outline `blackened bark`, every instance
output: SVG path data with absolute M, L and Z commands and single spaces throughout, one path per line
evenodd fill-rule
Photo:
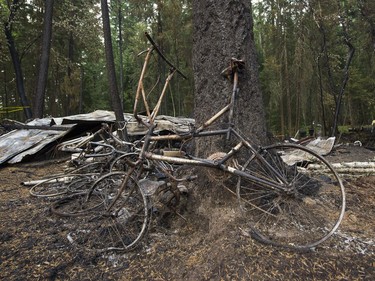
M 347 45 L 348 49 L 347 59 L 346 62 L 343 75 L 343 82 L 342 82 L 340 91 L 336 100 L 336 105 L 334 118 L 333 127 L 332 129 L 331 136 L 335 136 L 338 132 L 338 121 L 342 103 L 343 98 L 349 77 L 349 69 L 354 56 L 355 50 L 355 48 L 351 42 L 351 40 L 347 30 L 347 26 L 346 23 L 342 22 L 341 21 L 341 25 L 343 32 L 345 44 Z
M 244 72 L 239 81 L 240 90 L 235 107 L 234 118 L 235 126 L 254 143 L 261 144 L 265 142 L 266 136 L 265 116 L 262 97 L 258 84 L 258 67 L 253 35 L 253 26 L 251 2 L 246 0 L 229 1 L 225 0 L 193 0 L 193 7 L 194 34 L 193 41 L 193 58 L 195 93 L 195 117 L 197 124 L 201 124 L 226 104 L 232 92 L 232 85 L 220 76 L 221 71 L 228 66 L 230 58 L 234 57 L 245 61 L 246 67 Z M 205 156 L 222 147 L 222 142 L 218 140 L 198 140 L 197 153 Z
M 20 59 L 16 48 L 12 33 L 12 29 L 11 26 L 15 16 L 16 11 L 20 4 L 18 0 L 14 0 L 11 6 L 9 18 L 7 22 L 4 22 L 4 30 L 6 38 L 9 51 L 11 56 L 14 69 L 15 70 L 16 84 L 17 91 L 20 98 L 21 105 L 23 106 L 26 119 L 32 118 L 32 111 L 26 95 L 23 80 L 23 76 Z
M 74 32 L 70 31 L 68 42 L 68 59 L 69 61 L 67 69 L 67 74 L 69 78 L 70 80 L 71 78 L 72 70 L 72 66 L 74 62 L 74 40 L 73 33 Z
M 47 82 L 48 76 L 48 71 L 50 51 L 51 46 L 52 28 L 52 21 L 54 0 L 45 1 L 44 27 L 43 33 L 41 54 L 40 61 L 40 65 L 38 78 L 36 90 L 36 94 L 33 107 L 34 115 L 35 118 L 42 118 L 44 109 L 44 100 Z
M 123 75 L 124 71 L 123 64 L 123 49 L 122 24 L 122 12 L 121 1 L 119 0 L 117 1 L 118 11 L 118 30 L 119 50 L 119 64 L 120 62 L 119 71 L 119 76 L 120 82 L 119 80 L 120 92 L 120 98 L 122 106 L 124 107 L 124 90 Z
M 117 85 L 117 81 L 116 77 L 114 60 L 112 43 L 110 27 L 109 16 L 109 12 L 107 0 L 101 0 L 102 17 L 105 47 L 106 61 L 107 73 L 109 85 L 110 93 L 111 105 L 116 117 L 117 122 L 123 122 L 124 118 L 121 101 L 119 95 Z

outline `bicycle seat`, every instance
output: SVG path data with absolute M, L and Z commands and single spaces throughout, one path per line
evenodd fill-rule
M 222 76 L 227 79 L 231 82 L 233 82 L 235 72 L 241 72 L 245 67 L 245 62 L 242 60 L 237 59 L 232 57 L 230 61 L 230 62 L 229 66 L 224 69 L 221 73 Z

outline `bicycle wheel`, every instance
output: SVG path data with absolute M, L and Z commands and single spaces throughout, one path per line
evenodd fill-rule
M 140 154 L 136 153 L 128 153 L 122 155 L 118 157 L 112 162 L 110 166 L 110 170 L 111 172 L 120 171 L 125 172 L 129 171 L 130 168 L 134 167 L 135 163 L 138 159 Z M 148 160 L 146 159 L 143 164 L 138 167 L 133 173 L 139 179 L 146 178 L 151 168 L 150 169 L 150 164 Z
M 29 193 L 33 196 L 38 197 L 52 197 L 62 195 L 67 193 L 68 191 L 67 186 L 74 181 L 74 175 L 57 175 L 50 178 L 41 181 L 33 186 L 29 189 Z
M 89 183 L 93 181 L 98 175 L 92 174 L 59 174 L 61 175 L 56 175 L 52 177 L 41 181 L 30 188 L 29 192 L 32 196 L 39 197 L 50 197 L 59 196 L 64 194 L 77 192 L 81 192 L 89 186 Z
M 69 184 L 67 185 L 67 189 L 69 193 L 80 193 L 88 190 L 92 185 L 95 180 L 97 180 L 100 175 L 99 173 L 97 174 L 94 173 L 90 174 L 78 175 L 77 179 L 73 181 Z
M 270 244 L 300 249 L 308 249 L 314 247 L 328 239 L 336 230 L 341 222 L 345 211 L 345 194 L 342 182 L 338 175 L 332 167 L 325 159 L 314 152 L 302 146 L 287 144 L 280 144 L 264 148 L 259 151 L 259 157 L 255 156 L 249 159 L 240 169 L 248 175 L 256 176 L 257 180 L 250 179 L 243 174 L 239 178 L 237 185 L 237 194 L 242 212 L 252 236 L 259 241 Z M 319 170 L 311 169 L 311 163 L 320 166 Z
M 66 174 L 84 174 L 91 173 L 102 174 L 106 172 L 107 169 L 108 171 L 108 162 L 102 161 L 95 161 L 97 162 L 85 163 L 77 167 L 71 168 L 70 170 L 66 171 Z
M 104 212 L 115 196 L 118 188 L 124 178 L 125 178 L 126 174 L 122 172 L 117 172 L 113 173 L 109 173 L 101 177 L 92 183 L 90 187 L 85 191 L 77 192 L 77 195 L 68 196 L 59 200 L 55 202 L 51 205 L 51 211 L 56 214 L 62 216 L 77 216 L 88 215 L 91 211 L 100 212 Z M 77 185 L 79 188 L 80 181 L 77 181 Z M 98 207 L 102 207 L 99 211 Z
M 50 210 L 55 214 L 60 216 L 69 217 L 75 217 L 87 215 L 91 212 L 95 211 L 99 211 L 99 207 L 103 208 L 104 204 L 103 193 L 95 191 L 90 194 L 90 199 L 87 192 L 81 192 L 72 194 L 65 197 L 51 204 Z
M 148 227 L 149 217 L 149 208 L 147 198 L 140 188 L 136 180 L 131 177 L 129 177 L 125 187 L 121 194 L 117 197 L 126 175 L 124 172 L 112 172 L 98 179 L 93 185 L 86 199 L 86 206 L 94 206 L 100 196 L 102 204 L 98 205 L 85 213 L 85 216 L 80 217 L 79 227 L 75 231 L 70 233 L 71 238 L 77 246 L 100 252 L 107 251 L 125 251 L 133 249 L 141 240 L 144 236 Z

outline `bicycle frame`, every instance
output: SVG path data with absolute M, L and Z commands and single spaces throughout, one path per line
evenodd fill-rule
M 245 222 L 249 229 L 245 231 L 255 239 L 268 244 L 302 250 L 313 248 L 327 239 L 334 233 L 343 219 L 345 208 L 345 191 L 341 180 L 332 166 L 321 156 L 308 148 L 293 144 L 277 144 L 259 148 L 254 145 L 236 129 L 232 121 L 236 97 L 239 93 L 238 80 L 243 62 L 232 58 L 228 73 L 233 83 L 233 90 L 227 104 L 201 125 L 192 127 L 187 133 L 162 135 L 156 133 L 157 122 L 156 118 L 170 82 L 175 73 L 180 73 L 162 54 L 155 43 L 148 37 L 153 47 L 148 49 L 139 82 L 134 103 L 134 117 L 148 129 L 146 135 L 138 143 L 142 145 L 134 152 L 117 159 L 118 168 L 95 181 L 88 191 L 77 193 L 54 205 L 54 213 L 72 216 L 90 215 L 84 222 L 85 231 L 78 230 L 77 234 L 82 235 L 82 244 L 97 250 L 131 250 L 143 238 L 150 223 L 152 214 L 157 206 L 151 204 L 160 203 L 178 215 L 178 205 L 182 188 L 176 183 L 185 180 L 190 180 L 197 177 L 187 175 L 180 178 L 175 177 L 173 164 L 207 167 L 225 172 L 224 178 L 219 174 L 217 178 L 225 181 L 222 186 L 237 196 L 241 212 L 241 223 Z M 143 82 L 152 51 L 158 52 L 171 68 L 156 104 L 153 110 L 149 105 Z M 226 152 L 215 153 L 207 158 L 196 157 L 184 151 L 185 145 L 191 139 L 217 136 L 228 141 Z M 320 172 L 308 170 L 308 164 L 315 161 L 326 171 L 323 178 Z M 169 143 L 175 141 L 182 142 L 179 150 L 168 151 Z M 224 114 L 228 114 L 229 122 L 225 127 L 217 126 Z M 141 102 L 146 110 L 146 117 L 138 115 L 138 107 Z M 307 153 L 301 159 L 299 155 L 285 159 L 290 152 Z M 91 213 L 101 219 L 96 221 L 92 218 Z M 230 184 L 235 187 L 236 192 L 226 186 Z M 230 179 L 227 174 L 235 176 Z M 91 228 L 86 232 L 86 226 Z M 92 233 L 99 236 L 92 237 Z
M 281 184 L 285 183 L 283 176 L 265 161 L 262 161 L 262 157 L 249 142 L 244 139 L 238 132 L 231 128 L 224 130 L 216 130 L 207 132 L 193 133 L 190 134 L 184 138 L 179 138 L 179 135 L 175 135 L 163 136 L 161 138 L 157 136 L 152 136 L 146 137 L 145 144 L 140 155 L 141 159 L 146 159 L 166 162 L 176 164 L 182 164 L 194 166 L 203 166 L 211 168 L 219 169 L 237 176 L 241 176 L 246 178 L 259 184 L 263 184 L 276 190 L 279 189 L 286 189 Z M 151 141 L 166 140 L 180 140 L 191 137 L 202 137 L 222 135 L 226 135 L 229 133 L 234 135 L 241 140 L 227 153 L 223 157 L 220 161 L 203 158 L 200 158 L 189 155 L 185 155 L 185 157 L 180 157 L 166 156 L 147 151 L 148 146 Z M 268 169 L 274 172 L 279 181 L 272 182 L 258 177 L 226 164 L 226 162 L 239 152 L 241 148 L 245 148 L 251 151 L 252 155 L 248 161 L 251 161 L 256 158 L 260 159 Z
M 140 160 L 145 159 L 160 161 L 177 164 L 183 164 L 195 166 L 204 166 L 219 169 L 234 175 L 245 177 L 252 181 L 263 184 L 275 189 L 286 189 L 281 185 L 286 183 L 282 175 L 266 162 L 253 146 L 230 125 L 227 129 L 217 130 L 206 130 L 213 124 L 224 114 L 229 113 L 229 125 L 232 121 L 236 96 L 239 92 L 238 83 L 238 70 L 241 64 L 243 67 L 243 62 L 232 58 L 230 66 L 233 77 L 233 89 L 230 102 L 199 127 L 184 135 L 174 134 L 159 136 L 154 136 L 153 133 L 156 126 L 155 119 L 159 111 L 161 103 L 165 96 L 167 88 L 174 74 L 177 72 L 181 74 L 171 63 L 167 61 L 154 41 L 146 34 L 152 46 L 147 51 L 143 67 L 138 84 L 134 106 L 134 116 L 139 123 L 147 127 L 148 129 L 140 154 Z M 168 141 L 186 140 L 201 137 L 219 136 L 217 135 L 225 135 L 228 141 L 233 134 L 239 141 L 220 161 L 216 161 L 208 159 L 199 158 L 189 155 L 182 157 L 167 156 L 154 153 L 149 150 L 151 142 L 170 140 Z M 154 50 L 172 67 L 164 85 L 163 89 L 153 110 L 151 112 L 143 85 L 143 81 L 151 55 Z M 250 161 L 256 158 L 260 159 L 277 177 L 278 181 L 272 182 L 258 177 L 226 164 L 226 162 L 239 152 L 241 148 L 245 148 L 251 152 L 251 156 Z M 143 120 L 137 113 L 137 107 L 141 97 L 145 108 L 147 116 L 147 121 Z

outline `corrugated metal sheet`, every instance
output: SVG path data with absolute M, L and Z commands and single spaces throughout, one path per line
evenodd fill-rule
M 29 129 L 30 130 L 22 129 L 14 130 L 0 136 L 0 164 L 5 163 L 3 162 L 14 163 L 21 162 L 24 157 L 28 155 L 32 155 L 40 150 L 53 141 L 54 141 L 66 134 L 73 125 L 68 125 L 68 131 L 55 130 L 51 130 Z M 51 118 L 45 119 L 39 119 L 26 124 L 32 126 L 34 125 L 39 126 L 50 126 Z
M 168 116 L 164 115 L 158 115 L 155 120 L 157 126 L 154 132 L 157 133 L 163 131 L 168 131 L 176 133 L 185 133 L 189 131 L 194 124 L 195 120 L 191 118 L 177 117 Z M 114 112 L 101 110 L 97 110 L 91 113 L 82 114 L 59 118 L 54 118 L 54 120 L 57 125 L 62 124 L 66 124 L 84 122 L 115 122 L 116 118 Z M 126 124 L 127 130 L 129 135 L 143 135 L 147 132 L 147 128 L 142 125 L 139 125 L 133 115 L 128 113 L 124 113 L 124 117 Z M 146 120 L 146 116 L 140 116 L 145 120 Z
M 99 124 L 104 122 L 111 123 L 115 122 L 115 117 L 114 112 L 101 110 L 98 110 L 91 113 L 75 115 L 65 117 L 38 119 L 27 123 L 28 126 L 46 126 L 49 130 L 37 129 L 17 129 L 0 136 L 0 164 L 7 163 L 17 163 L 22 161 L 26 156 L 33 155 L 37 153 L 49 144 L 65 136 L 76 124 L 84 122 L 96 122 Z M 181 133 L 188 132 L 192 127 L 194 123 L 194 119 L 188 118 L 180 118 L 161 115 L 156 118 L 157 127 L 155 133 L 163 131 L 168 131 L 176 133 Z M 125 113 L 124 115 L 129 136 L 130 135 L 142 135 L 147 132 L 147 128 L 138 124 L 132 114 Z M 54 126 L 67 127 L 67 131 L 57 130 L 53 130 Z

